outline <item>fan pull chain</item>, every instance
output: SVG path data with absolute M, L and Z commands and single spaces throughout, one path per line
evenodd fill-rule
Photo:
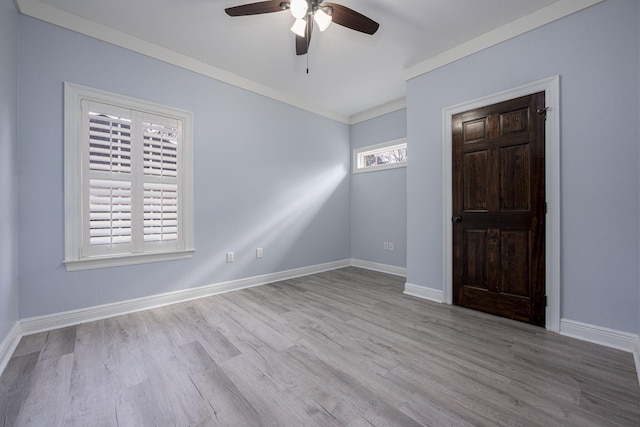
M 305 36 L 307 47 L 306 62 L 307 64 L 306 73 L 308 76 L 309 72 L 309 54 L 310 56 L 309 50 L 310 40 L 313 22 L 313 20 L 310 21 L 311 25 L 312 26 L 307 26 L 306 29 L 306 38 Z M 307 19 L 311 19 L 310 17 Z

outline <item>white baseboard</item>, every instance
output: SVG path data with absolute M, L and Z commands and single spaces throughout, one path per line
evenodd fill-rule
M 575 321 L 566 319 L 560 319 L 560 334 L 612 348 L 633 353 L 634 361 L 639 385 L 640 383 L 640 338 L 638 335 Z
M 15 322 L 14 326 L 11 329 L 8 334 L 0 344 L 0 376 L 2 374 L 19 343 L 22 336 L 19 322 Z
M 634 353 L 639 338 L 638 335 L 589 324 L 584 323 L 567 319 L 560 319 L 560 334 L 616 349 Z
M 350 259 L 333 262 L 257 276 L 209 285 L 119 302 L 53 314 L 23 319 L 20 323 L 22 334 L 27 335 L 126 314 L 178 303 L 232 291 L 323 272 L 352 265 Z
M 444 303 L 444 298 L 443 291 L 431 288 L 405 283 L 404 294 L 420 298 L 439 303 Z
M 357 267 L 365 269 L 394 275 L 404 277 L 406 277 L 406 268 L 402 267 L 393 266 L 384 264 L 361 260 L 355 259 L 351 259 L 351 266 Z

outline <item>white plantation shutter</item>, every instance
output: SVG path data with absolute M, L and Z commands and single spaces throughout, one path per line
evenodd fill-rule
M 91 170 L 99 170 L 103 171 L 131 173 L 131 120 L 127 118 L 122 118 L 114 116 L 109 116 L 98 111 L 90 111 L 99 109 L 94 103 L 88 112 L 89 138 L 89 161 Z
M 189 112 L 65 82 L 65 265 L 69 271 L 189 258 L 193 253 L 193 189 L 192 114 Z
M 144 183 L 144 242 L 173 241 L 178 240 L 178 196 L 177 185 L 171 184 Z
M 179 128 L 177 122 L 173 123 L 163 124 L 146 121 L 143 122 L 144 136 L 144 173 L 147 175 L 152 175 L 170 177 L 178 177 L 178 150 Z M 159 118 L 155 118 L 157 122 Z
M 132 209 L 131 182 L 89 179 L 89 241 L 90 245 L 112 245 L 132 242 Z
M 184 134 L 184 119 L 120 106 L 114 103 L 80 98 L 78 102 L 80 108 L 77 147 L 82 173 L 78 176 L 82 191 L 79 200 L 81 222 L 78 235 L 81 242 L 77 250 L 78 257 L 69 256 L 69 262 L 108 257 L 137 256 L 151 253 L 184 251 L 183 198 L 182 162 Z
M 145 114 L 142 118 L 142 126 L 143 150 L 142 154 L 144 182 L 143 187 L 143 238 L 146 248 L 161 245 L 167 246 L 179 243 L 181 230 L 179 217 L 181 204 L 179 190 L 179 163 L 182 129 L 181 123 L 175 119 Z

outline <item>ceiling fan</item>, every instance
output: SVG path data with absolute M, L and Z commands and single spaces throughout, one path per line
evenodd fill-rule
M 320 31 L 325 31 L 332 21 L 339 25 L 361 32 L 372 35 L 378 30 L 379 24 L 371 19 L 345 6 L 320 0 L 292 0 L 288 1 L 276 0 L 269 0 L 226 8 L 225 12 L 230 16 L 243 16 L 277 12 L 289 10 L 296 19 L 291 29 L 296 35 L 296 55 L 303 55 L 308 52 L 314 20 Z

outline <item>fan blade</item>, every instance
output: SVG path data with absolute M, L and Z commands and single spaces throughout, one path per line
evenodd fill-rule
M 288 1 L 276 0 L 268 0 L 270 1 L 265 1 L 247 4 L 228 8 L 224 11 L 230 16 L 242 16 L 277 12 L 285 10 L 289 3 Z
M 333 9 L 332 20 L 335 23 L 357 31 L 372 35 L 378 30 L 379 24 L 371 19 L 347 7 L 333 3 L 324 3 L 323 6 L 328 6 Z
M 309 17 L 307 17 L 307 23 L 305 33 L 307 37 L 301 37 L 296 34 L 296 55 L 302 55 L 307 54 L 311 39 L 312 30 L 313 26 L 313 20 Z

